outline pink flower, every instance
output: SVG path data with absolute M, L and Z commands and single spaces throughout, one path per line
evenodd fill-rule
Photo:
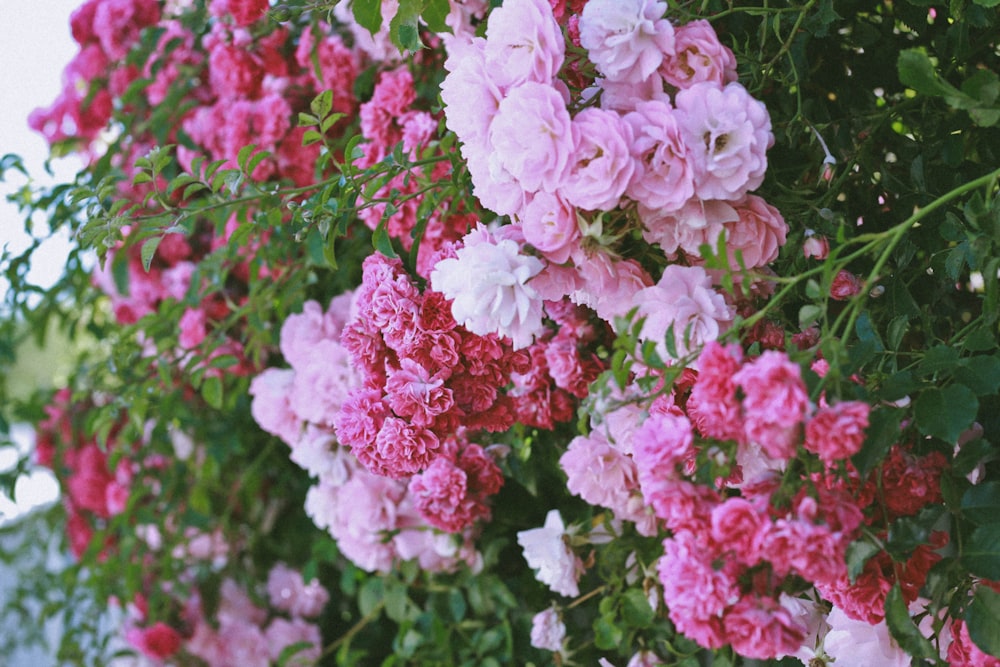
M 756 549 L 754 539 L 764 520 L 758 511 L 745 499 L 737 497 L 730 497 L 711 510 L 711 539 L 733 553 L 735 558 L 740 562 L 752 565 L 756 563 Z
M 572 121 L 573 151 L 559 193 L 572 205 L 585 210 L 596 210 L 609 211 L 616 208 L 632 178 L 635 163 L 630 153 L 630 147 L 633 143 L 633 132 L 631 126 L 622 121 L 616 112 L 593 107 L 582 110 Z
M 554 652 L 560 652 L 566 636 L 566 628 L 555 608 L 551 607 L 534 615 L 532 619 L 532 627 L 530 635 L 530 642 L 533 647 Z
M 489 130 L 489 141 L 492 146 L 491 161 L 508 172 L 524 191 L 531 193 L 540 190 L 554 192 L 560 187 L 574 151 L 571 121 L 564 99 L 556 89 L 548 85 L 529 81 L 511 90 L 501 102 Z
M 487 26 L 485 52 L 485 70 L 496 84 L 504 89 L 509 89 L 528 81 L 549 84 L 562 66 L 565 48 L 565 41 L 560 28 L 553 15 L 551 5 L 545 0 L 513 0 L 505 3 L 490 13 Z
M 355 455 L 372 473 L 398 478 L 411 475 L 427 467 L 435 457 L 440 447 L 439 439 L 435 433 L 425 428 L 417 426 L 397 417 L 389 416 L 384 421 L 375 438 L 374 443 L 352 450 Z
M 235 25 L 242 27 L 249 26 L 264 16 L 269 6 L 269 0 L 212 0 L 210 8 L 213 15 L 221 16 L 227 13 L 232 16 Z
M 697 361 L 698 374 L 687 403 L 688 415 L 700 433 L 705 436 L 722 440 L 738 440 L 742 438 L 743 428 L 741 406 L 736 396 L 736 386 L 732 378 L 740 367 L 742 359 L 741 350 L 736 346 L 723 347 L 716 342 L 712 341 L 705 345 Z
M 627 511 L 631 494 L 638 486 L 636 466 L 632 459 L 610 444 L 597 431 L 588 436 L 578 436 L 571 441 L 566 451 L 559 459 L 559 463 L 568 478 L 567 489 L 590 504 L 612 509 L 621 519 Z
M 485 61 L 486 42 L 481 38 L 453 39 L 446 42 L 449 55 L 444 65 L 448 73 L 441 85 L 441 97 L 444 104 L 447 127 L 454 132 L 464 144 L 485 145 L 490 124 L 504 96 L 488 72 Z
M 220 41 L 213 46 L 209 54 L 209 79 L 213 90 L 220 98 L 248 98 L 255 97 L 260 93 L 263 70 L 260 62 L 254 58 L 252 54 L 242 47 L 224 43 Z
M 604 252 L 584 253 L 580 252 L 572 258 L 578 269 L 573 291 L 568 295 L 573 303 L 591 307 L 603 321 L 613 324 L 616 317 L 624 316 L 634 305 L 637 294 L 652 284 L 651 278 L 635 259 L 617 259 Z
M 286 361 L 293 367 L 304 365 L 313 359 L 316 345 L 323 340 L 339 341 L 341 331 L 347 319 L 346 313 L 336 310 L 334 304 L 343 309 L 342 297 L 337 297 L 331 304 L 330 311 L 325 313 L 317 301 L 306 301 L 301 313 L 289 315 L 281 326 L 280 339 L 280 349 Z
M 693 258 L 701 258 L 701 245 L 707 244 L 715 248 L 720 236 L 725 234 L 727 225 L 731 225 L 739 221 L 739 213 L 729 202 L 716 200 L 704 201 L 692 196 L 676 212 L 665 209 L 650 209 L 640 202 L 638 209 L 639 214 L 644 224 L 643 236 L 648 242 L 658 244 L 669 257 L 674 257 L 680 251 Z
M 323 340 L 312 347 L 312 356 L 296 370 L 291 389 L 290 404 L 295 414 L 302 419 L 318 425 L 331 426 L 335 417 L 348 397 L 349 393 L 359 382 L 350 363 L 350 356 L 346 349 L 338 343 L 330 340 Z
M 631 127 L 634 137 L 631 147 L 635 170 L 626 192 L 629 197 L 648 209 L 677 210 L 692 197 L 694 192 L 693 169 L 687 157 L 688 150 L 682 138 L 672 107 L 664 100 L 637 102 L 634 110 L 624 116 L 625 122 Z
M 428 427 L 432 425 L 435 417 L 449 411 L 454 405 L 452 390 L 444 385 L 446 379 L 451 373 L 450 369 L 444 368 L 432 374 L 418 363 L 408 358 L 402 358 L 400 362 L 400 369 L 389 371 L 385 388 L 386 396 L 385 401 L 398 416 L 407 417 L 417 426 Z
M 695 171 L 695 194 L 702 199 L 737 200 L 749 190 L 755 189 L 762 183 L 767 166 L 766 152 L 773 142 L 770 119 L 764 104 L 755 99 L 738 83 L 732 83 L 721 89 L 712 83 L 700 83 L 678 92 L 675 99 L 679 124 Z
M 710 82 L 720 87 L 735 81 L 737 77 L 735 56 L 729 48 L 721 44 L 714 29 L 707 20 L 696 20 L 675 29 L 675 53 L 667 56 L 660 69 L 661 74 L 667 82 L 680 89 L 684 89 L 701 82 Z
M 398 508 L 406 489 L 401 483 L 387 478 L 359 471 L 343 486 L 335 490 L 334 509 L 328 531 L 337 540 L 340 551 L 357 566 L 369 572 L 386 572 L 390 570 L 397 556 L 392 542 L 387 539 L 392 531 L 398 528 Z
M 868 426 L 870 406 L 866 402 L 856 401 L 846 401 L 820 408 L 806 424 L 804 448 L 817 454 L 826 465 L 832 465 L 837 461 L 849 458 L 860 450 L 865 438 L 865 430 Z
M 519 244 L 511 239 L 495 240 L 485 227 L 481 225 L 465 237 L 464 246 L 457 251 L 455 257 L 438 261 L 431 274 L 431 287 L 452 300 L 452 314 L 455 320 L 475 334 L 484 335 L 491 333 L 510 337 L 516 350 L 527 347 L 542 330 L 542 302 L 529 282 L 545 266 L 537 258 L 519 253 Z
M 275 618 L 268 625 L 264 634 L 271 660 L 277 663 L 279 659 L 287 648 L 295 644 L 305 643 L 310 645 L 298 649 L 280 664 L 290 667 L 308 667 L 316 664 L 321 656 L 322 648 L 322 638 L 318 627 L 299 618 L 295 618 L 290 621 L 282 618 Z
M 537 192 L 532 197 L 520 216 L 525 241 L 541 252 L 552 262 L 560 264 L 568 260 L 580 237 L 580 233 L 575 209 L 558 195 L 545 192 Z
M 722 620 L 723 611 L 740 597 L 736 583 L 724 570 L 718 570 L 713 566 L 714 550 L 706 547 L 704 543 L 692 533 L 685 531 L 663 541 L 664 555 L 659 559 L 658 568 L 659 578 L 663 587 L 663 597 L 669 611 L 669 615 L 679 631 L 706 648 L 719 648 L 726 643 Z
M 743 266 L 748 269 L 765 266 L 777 258 L 779 250 L 785 244 L 788 227 L 778 210 L 756 195 L 746 195 L 743 200 L 733 204 L 739 217 L 736 221 L 725 225 L 726 235 L 726 245 L 730 266 L 734 270 L 740 270 L 740 265 L 735 253 L 740 252 Z
M 409 483 L 408 490 L 415 507 L 429 524 L 447 532 L 457 533 L 469 525 L 476 519 L 474 503 L 468 499 L 467 475 L 463 470 L 455 465 L 445 457 L 438 457 L 429 465 L 425 471 L 413 477 Z
M 585 5 L 580 18 L 580 43 L 588 52 L 589 58 L 608 79 L 633 83 L 642 82 L 656 71 L 665 56 L 674 52 L 674 27 L 663 17 L 667 8 L 666 3 L 655 0 L 591 0 Z
M 269 572 L 267 582 L 267 590 L 272 608 L 287 612 L 296 617 L 314 617 L 319 615 L 329 600 L 329 593 L 316 578 L 306 584 L 301 573 L 288 567 L 283 563 L 278 563 Z
M 727 612 L 724 622 L 726 637 L 736 652 L 746 657 L 764 660 L 794 653 L 799 649 L 805 636 L 806 629 L 795 622 L 788 610 L 783 607 L 774 599 L 755 596 L 744 596 Z
M 583 563 L 572 551 L 565 539 L 567 534 L 560 512 L 554 509 L 548 512 L 544 527 L 518 532 L 517 539 L 529 567 L 536 570 L 536 578 L 555 592 L 565 596 L 575 597 L 579 595 L 578 579 L 583 570 Z
M 178 325 L 180 329 L 180 333 L 178 341 L 180 346 L 185 349 L 193 349 L 199 346 L 203 341 L 206 335 L 206 315 L 203 309 L 197 308 L 187 308 L 179 320 Z
M 863 289 L 863 285 L 860 279 L 852 273 L 846 270 L 840 270 L 831 283 L 830 292 L 830 296 L 835 300 L 846 300 L 860 293 Z
M 733 377 L 733 381 L 742 388 L 744 395 L 743 406 L 745 421 L 745 435 L 748 440 L 758 443 L 770 457 L 782 460 L 790 458 L 795 454 L 797 430 L 805 417 L 809 402 L 800 367 L 790 361 L 784 353 L 775 351 L 765 351 L 760 357 L 745 365 Z
M 126 640 L 146 656 L 153 659 L 162 660 L 169 658 L 180 649 L 183 639 L 179 632 L 162 622 L 158 622 L 147 628 L 131 628 L 126 631 Z
M 654 286 L 643 289 L 636 294 L 634 303 L 638 306 L 638 317 L 646 317 L 640 333 L 640 339 L 654 341 L 661 358 L 668 359 L 674 356 L 667 348 L 665 340 L 670 330 L 677 356 L 682 357 L 709 341 L 716 339 L 732 319 L 733 315 L 723 296 L 712 288 L 711 279 L 705 270 L 699 267 L 689 267 L 673 264 L 667 266 L 659 282 Z
M 827 238 L 821 235 L 811 234 L 807 230 L 807 236 L 803 243 L 803 253 L 806 258 L 812 258 L 822 260 L 826 258 L 829 253 L 829 242 Z

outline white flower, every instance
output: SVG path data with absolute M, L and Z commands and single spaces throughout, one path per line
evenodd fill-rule
M 495 240 L 481 224 L 464 238 L 464 247 L 456 251 L 456 257 L 438 261 L 431 274 L 431 287 L 452 301 L 452 314 L 456 321 L 473 333 L 480 335 L 492 333 L 510 337 L 516 349 L 530 346 L 534 336 L 542 332 L 542 300 L 528 282 L 544 268 L 542 261 L 534 257 L 520 254 L 518 243 L 511 239 Z
M 564 538 L 567 534 L 562 518 L 558 510 L 549 510 L 543 527 L 519 532 L 517 536 L 518 544 L 522 547 L 525 559 L 531 568 L 537 570 L 536 577 L 539 581 L 549 586 L 554 592 L 573 597 L 579 595 L 578 578 L 583 569 L 582 561 L 574 555 Z

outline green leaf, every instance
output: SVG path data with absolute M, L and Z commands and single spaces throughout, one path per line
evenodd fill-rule
M 942 371 L 951 371 L 957 363 L 959 358 L 959 351 L 949 346 L 940 345 L 928 350 L 920 363 L 920 369 L 923 374 L 933 374 Z
M 988 524 L 1000 522 L 1000 481 L 991 481 L 970 487 L 963 496 L 961 502 L 961 509 L 965 517 L 977 524 Z
M 901 52 L 897 61 L 898 74 L 901 82 L 919 93 L 935 96 L 946 97 L 963 95 L 960 91 L 939 76 L 932 61 L 926 53 L 919 49 L 908 49 Z
M 423 10 L 421 15 L 430 30 L 435 33 L 451 33 L 452 31 L 445 21 L 451 9 L 449 0 L 425 0 Z
M 853 583 L 859 574 L 863 571 L 866 564 L 871 558 L 881 551 L 880 547 L 873 543 L 865 540 L 859 540 L 849 544 L 846 554 L 846 560 L 848 568 L 849 580 Z
M 622 605 L 622 619 L 627 625 L 637 628 L 644 628 L 650 626 L 655 618 L 655 612 L 651 606 L 642 590 L 631 588 L 624 594 Z
M 977 527 L 971 537 L 964 545 L 961 561 L 972 574 L 989 579 L 1000 579 L 1000 523 L 993 523 Z
M 861 450 L 851 458 L 863 479 L 882 460 L 892 445 L 898 441 L 902 416 L 902 411 L 896 408 L 884 407 L 878 407 L 870 413 L 866 437 Z
M 155 255 L 157 249 L 164 237 L 161 235 L 157 235 L 146 240 L 143 244 L 140 251 L 141 260 L 143 267 L 146 272 L 150 271 L 151 263 Z
M 905 651 L 913 657 L 929 659 L 940 657 L 928 638 L 924 637 L 910 616 L 899 585 L 897 582 L 886 596 L 885 605 L 885 619 L 891 635 Z
M 938 438 L 949 443 L 955 443 L 962 432 L 973 424 L 978 411 L 979 403 L 974 392 L 963 385 L 952 385 L 941 389 L 934 387 L 924 390 L 916 401 L 914 408 L 916 423 L 921 433 Z
M 886 549 L 896 562 L 904 562 L 909 559 L 915 549 L 928 542 L 931 532 L 944 510 L 941 505 L 932 505 L 923 509 L 915 516 L 898 518 L 890 525 Z
M 399 7 L 395 15 L 390 22 L 390 40 L 402 51 L 418 51 L 423 45 L 419 38 L 419 18 L 423 5 L 423 0 L 400 0 Z
M 968 359 L 964 359 L 956 369 L 954 375 L 956 380 L 968 387 L 979 396 L 985 396 L 995 394 L 1000 388 L 1000 359 L 994 356 L 986 355 L 978 355 Z
M 992 656 L 1000 657 L 1000 594 L 987 586 L 980 584 L 975 593 L 973 599 L 966 611 L 965 620 L 969 635 L 973 642 L 982 650 Z
M 617 626 L 606 617 L 602 616 L 595 620 L 593 625 L 595 645 L 600 649 L 605 650 L 611 650 L 619 647 L 624 636 L 623 630 Z
M 319 119 L 323 119 L 329 114 L 332 109 L 332 100 L 333 94 L 332 90 L 325 90 L 315 97 L 310 104 L 310 108 L 313 113 Z
M 201 387 L 201 394 L 205 401 L 212 407 L 216 409 L 221 409 L 223 400 L 223 387 L 221 379 L 215 375 L 211 375 L 205 379 Z
M 382 0 L 352 0 L 351 5 L 352 12 L 355 19 L 360 25 L 374 35 L 381 29 L 382 21 L 381 8 Z

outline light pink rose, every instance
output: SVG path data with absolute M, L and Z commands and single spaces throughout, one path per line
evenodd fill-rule
M 555 592 L 565 596 L 575 597 L 579 595 L 578 579 L 584 568 L 581 560 L 575 555 L 565 539 L 567 533 L 561 516 L 558 510 L 549 510 L 544 527 L 518 532 L 517 539 L 529 567 L 536 570 L 536 578 Z
M 694 190 L 694 171 L 687 157 L 687 148 L 683 140 L 672 108 L 667 101 L 658 100 L 636 103 L 634 111 L 625 115 L 624 120 L 632 128 L 634 139 L 631 148 L 635 170 L 625 194 L 646 208 L 667 212 L 677 210 L 692 197 Z
M 580 41 L 599 71 L 610 80 L 637 83 L 641 82 L 654 73 L 660 65 L 665 55 L 672 54 L 674 50 L 674 28 L 664 17 L 667 7 L 667 3 L 656 0 L 590 0 L 584 7 L 580 20 Z
M 271 660 L 277 662 L 286 648 L 295 644 L 306 643 L 310 645 L 297 650 L 290 658 L 280 664 L 290 667 L 308 667 L 316 664 L 321 655 L 322 647 L 322 639 L 319 629 L 315 624 L 296 618 L 290 621 L 282 618 L 275 618 L 269 624 L 264 632 L 268 650 Z
M 532 622 L 532 627 L 530 635 L 530 642 L 533 647 L 554 652 L 560 652 L 566 636 L 566 628 L 555 608 L 550 607 L 534 615 Z
M 770 119 L 764 104 L 755 99 L 738 83 L 732 83 L 721 89 L 712 83 L 701 83 L 678 92 L 675 99 L 680 127 L 695 171 L 695 193 L 699 198 L 729 200 L 738 199 L 749 190 L 756 189 L 762 183 L 767 166 L 766 152 L 773 142 Z
M 725 233 L 726 225 L 738 222 L 739 214 L 730 202 L 691 198 L 677 210 L 671 212 L 664 209 L 649 209 L 640 203 L 639 214 L 644 224 L 643 236 L 648 242 L 657 244 L 670 257 L 674 257 L 680 250 L 690 257 L 701 258 L 701 245 L 708 244 L 714 249 L 720 235 Z
M 487 25 L 485 53 L 485 71 L 501 89 L 508 89 L 528 81 L 549 84 L 562 66 L 565 50 L 565 41 L 561 30 L 553 15 L 551 6 L 547 0 L 509 0 L 490 14 Z
M 547 259 L 558 264 L 565 263 L 573 250 L 577 247 L 580 233 L 575 209 L 558 195 L 539 191 L 531 199 L 521 214 L 520 219 L 525 241 L 544 254 Z
M 573 150 L 559 192 L 569 203 L 581 209 L 609 211 L 616 208 L 632 178 L 635 167 L 630 151 L 633 140 L 632 128 L 615 112 L 593 107 L 582 110 L 572 121 Z
M 526 192 L 546 191 L 555 192 L 562 182 L 574 149 L 570 118 L 563 96 L 552 86 L 529 81 L 511 90 L 501 102 L 489 130 L 489 138 L 497 165 L 508 172 Z
M 448 59 L 444 62 L 448 73 L 441 85 L 441 96 L 444 106 L 447 127 L 454 132 L 463 143 L 482 143 L 486 141 L 489 125 L 496 113 L 503 96 L 499 88 L 488 75 L 485 63 L 485 40 L 481 38 L 447 40 Z
M 737 80 L 736 59 L 732 51 L 720 42 L 714 29 L 707 20 L 696 20 L 675 29 L 675 52 L 665 58 L 660 68 L 660 73 L 667 82 L 680 89 L 684 89 L 701 82 L 711 82 L 720 87 Z
M 710 277 L 702 267 L 687 267 L 674 264 L 666 267 L 660 281 L 654 286 L 646 288 L 636 294 L 634 303 L 639 307 L 638 316 L 646 318 L 639 336 L 641 340 L 653 340 L 662 359 L 673 359 L 666 346 L 665 340 L 668 330 L 672 327 L 674 345 L 679 358 L 710 341 L 717 339 L 734 316 L 723 296 L 713 289 Z
M 301 435 L 303 421 L 295 412 L 290 403 L 291 390 L 295 377 L 295 372 L 290 369 L 269 368 L 253 379 L 250 385 L 249 392 L 252 397 L 251 406 L 251 413 L 254 419 L 263 430 L 277 436 L 290 445 L 294 444 Z
M 740 252 L 743 262 L 743 266 L 749 269 L 764 266 L 777 258 L 780 249 L 786 241 L 788 226 L 777 209 L 758 196 L 748 195 L 742 200 L 733 205 L 739 217 L 736 221 L 726 224 L 726 243 L 730 266 L 734 270 L 739 270 L 740 266 L 735 253 Z

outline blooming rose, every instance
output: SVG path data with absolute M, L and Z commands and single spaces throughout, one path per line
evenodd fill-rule
M 867 427 L 870 408 L 869 404 L 859 401 L 844 401 L 831 406 L 821 407 L 806 425 L 805 448 L 819 455 L 825 464 L 831 465 L 835 462 L 852 456 L 860 450 L 865 438 L 865 431 Z
M 666 57 L 660 69 L 660 73 L 666 81 L 679 89 L 684 89 L 701 82 L 711 82 L 720 87 L 737 79 L 735 56 L 729 48 L 721 44 L 714 29 L 708 21 L 702 19 L 693 21 L 675 29 L 675 52 Z
M 546 256 L 550 261 L 561 264 L 567 261 L 580 235 L 576 212 L 574 208 L 558 195 L 538 191 L 531 199 L 520 216 L 522 229 L 526 241 Z
M 556 76 L 563 62 L 565 43 L 561 30 L 552 13 L 551 5 L 545 0 L 509 0 L 490 14 L 487 26 L 485 52 L 485 70 L 498 86 L 508 89 L 528 81 L 548 84 Z
M 452 312 L 455 320 L 472 332 L 481 335 L 493 333 L 510 337 L 516 349 L 527 347 L 535 336 L 542 331 L 542 302 L 529 282 L 544 266 L 539 259 L 519 253 L 519 244 L 511 239 L 495 240 L 485 228 L 481 225 L 464 237 L 464 246 L 456 251 L 456 256 L 439 261 L 431 273 L 431 287 L 453 301 Z
M 633 134 L 631 126 L 625 123 L 617 113 L 598 108 L 592 107 L 582 110 L 572 121 L 573 150 L 565 176 L 559 189 L 560 194 L 571 204 L 585 210 L 599 210 L 608 211 L 617 207 L 620 198 L 631 181 L 635 165 L 629 150 L 633 142 Z
M 674 27 L 663 17 L 668 5 L 657 0 L 591 0 L 585 5 L 580 18 L 580 43 L 588 52 L 590 59 L 608 79 L 633 83 L 642 82 L 656 71 L 666 54 L 672 54 L 674 50 Z
M 639 306 L 638 315 L 645 318 L 639 339 L 655 341 L 660 357 L 667 360 L 673 356 L 668 350 L 665 341 L 668 330 L 673 329 L 672 335 L 677 356 L 682 357 L 710 340 L 715 340 L 732 319 L 733 315 L 723 296 L 712 288 L 711 279 L 702 267 L 689 267 L 673 264 L 666 267 L 660 280 L 656 285 L 642 289 L 635 296 L 635 303 Z
M 569 113 L 562 95 L 552 86 L 529 81 L 511 90 L 500 103 L 495 117 L 490 125 L 488 138 L 493 150 L 490 159 L 513 177 L 525 192 L 547 191 L 554 192 L 561 184 L 574 151 L 573 135 Z
M 681 129 L 695 171 L 695 194 L 702 199 L 736 200 L 748 191 L 756 188 L 762 183 L 767 166 L 766 151 L 773 142 L 770 119 L 764 104 L 755 99 L 739 83 L 732 83 L 721 89 L 713 83 L 700 83 L 677 93 L 675 101 Z
M 687 151 L 670 104 L 663 100 L 637 102 L 634 110 L 624 116 L 625 122 L 631 127 L 634 137 L 631 147 L 635 170 L 626 192 L 629 197 L 649 209 L 676 210 L 692 197 L 694 192 L 693 169 L 687 158 Z

